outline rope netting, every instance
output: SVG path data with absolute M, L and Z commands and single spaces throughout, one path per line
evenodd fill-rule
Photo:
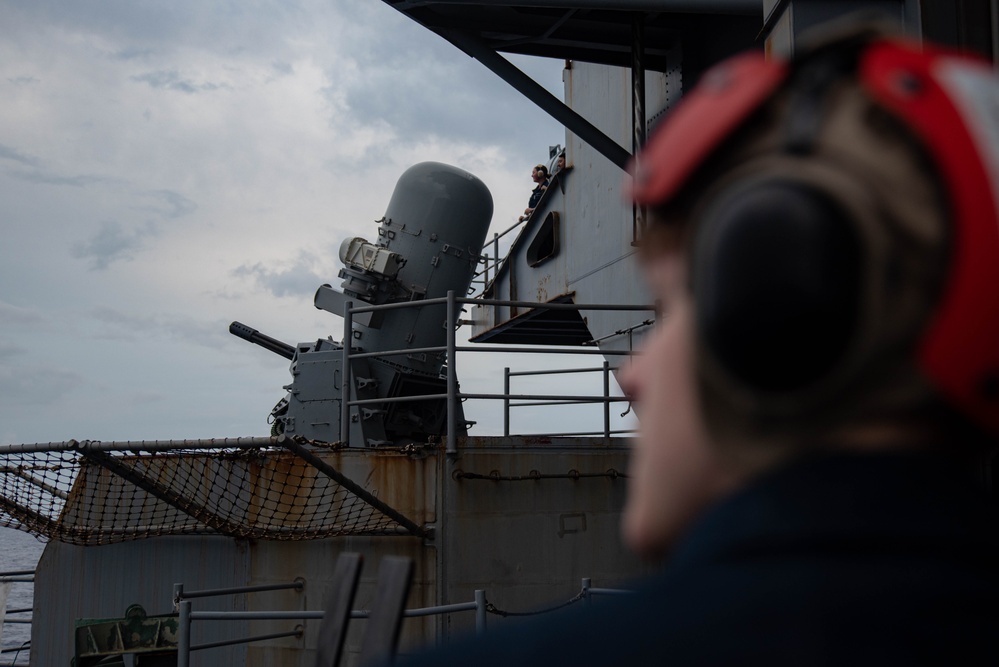
M 0 448 L 0 526 L 17 528 L 42 537 L 80 545 L 96 545 L 162 535 L 212 533 L 241 538 L 285 540 L 313 539 L 343 535 L 402 535 L 423 533 L 414 523 L 335 470 L 318 452 L 281 437 L 208 441 L 184 441 L 169 443 L 125 443 L 119 446 L 72 442 Z

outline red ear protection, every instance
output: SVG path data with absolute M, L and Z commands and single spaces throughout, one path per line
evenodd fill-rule
M 862 47 L 856 71 L 867 94 L 910 130 L 930 156 L 947 199 L 952 250 L 933 318 L 919 340 L 917 363 L 941 396 L 992 433 L 999 435 L 999 111 L 999 82 L 986 64 L 966 56 L 881 38 Z M 709 206 L 694 248 L 692 275 L 698 306 L 699 333 L 731 375 L 760 391 L 791 391 L 836 362 L 836 342 L 831 338 L 811 347 L 829 355 L 814 359 L 794 348 L 796 338 L 812 331 L 828 331 L 853 313 L 847 301 L 860 289 L 851 283 L 808 289 L 809 281 L 833 271 L 836 264 L 858 259 L 848 234 L 835 231 L 843 212 L 827 206 L 822 193 L 804 186 L 770 181 L 757 196 L 744 191 L 720 193 L 721 205 Z M 731 58 L 708 73 L 653 136 L 634 167 L 633 197 L 639 205 L 660 206 L 670 203 L 695 174 L 789 78 L 793 65 L 766 61 L 757 53 Z M 800 262 L 776 246 L 752 240 L 752 234 L 790 238 L 804 230 L 813 235 L 791 244 L 806 255 Z M 783 305 L 761 313 L 746 312 L 746 304 L 761 304 L 761 293 Z M 777 378 L 772 376 L 759 356 L 783 359 Z M 845 253 L 832 262 L 822 249 L 822 238 Z M 831 314 L 810 310 L 809 301 L 825 299 Z M 737 326 L 749 327 L 735 344 L 727 333 Z M 778 338 L 788 332 L 785 342 L 767 339 L 766 330 Z M 753 317 L 763 325 L 753 333 Z M 751 299 L 746 290 L 762 290 Z
M 631 197 L 640 205 L 655 205 L 663 203 L 675 196 L 702 163 L 736 131 L 786 79 L 789 69 L 785 63 L 765 60 L 762 54 L 751 52 L 724 61 L 707 72 L 698 86 L 690 92 L 667 118 L 662 128 L 654 134 L 632 167 L 634 179 L 631 185 Z
M 861 60 L 861 76 L 871 95 L 905 122 L 924 143 L 933 158 L 949 198 L 953 248 L 948 275 L 936 314 L 923 339 L 919 354 L 920 364 L 935 386 L 959 408 L 994 433 L 999 435 L 999 217 L 996 210 L 999 178 L 999 83 L 988 65 L 971 57 L 891 42 L 872 44 Z

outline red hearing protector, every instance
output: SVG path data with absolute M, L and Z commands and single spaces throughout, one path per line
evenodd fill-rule
M 943 286 L 928 325 L 919 335 L 917 366 L 942 397 L 990 432 L 999 436 L 999 84 L 989 65 L 972 57 L 894 38 L 877 38 L 861 46 L 852 65 L 865 93 L 916 137 L 933 164 L 945 197 L 951 246 Z M 730 372 L 764 391 L 791 390 L 836 365 L 835 335 L 830 336 L 829 344 L 812 346 L 830 351 L 827 357 L 810 358 L 804 351 L 792 351 L 784 371 L 775 374 L 753 367 L 754 358 L 767 358 L 769 348 L 785 348 L 796 340 L 852 322 L 851 300 L 860 292 L 854 272 L 842 270 L 845 263 L 864 261 L 852 236 L 838 220 L 851 216 L 802 184 L 763 180 L 748 194 L 723 193 L 710 208 L 711 222 L 707 240 L 698 238 L 694 256 L 706 251 L 717 267 L 694 267 L 692 277 L 698 309 L 699 332 Z M 663 207 L 680 195 L 699 169 L 722 148 L 773 95 L 788 83 L 797 64 L 767 59 L 753 52 L 733 58 L 713 68 L 656 131 L 634 165 L 632 191 L 636 204 Z M 730 267 L 744 261 L 774 263 L 781 244 L 754 243 L 739 235 L 747 228 L 761 229 L 779 239 L 796 232 L 767 216 L 774 207 L 791 207 L 821 242 L 794 246 L 810 256 L 792 266 L 814 265 L 817 273 L 839 270 L 846 283 L 835 288 L 802 286 L 787 298 L 799 306 L 778 309 L 763 329 L 778 333 L 779 341 L 742 340 L 742 349 L 722 340 L 732 318 L 755 315 L 739 309 L 751 289 L 768 289 L 767 284 L 746 285 L 718 273 L 718 266 Z M 808 303 L 820 297 L 833 306 L 824 312 L 808 313 Z M 810 273 L 788 277 L 787 284 L 808 284 Z M 833 268 L 824 247 L 839 246 Z

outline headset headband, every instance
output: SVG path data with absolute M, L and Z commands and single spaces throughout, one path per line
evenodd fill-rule
M 911 131 L 931 156 L 946 193 L 953 245 L 947 273 L 935 313 L 920 342 L 917 363 L 935 388 L 956 407 L 995 434 L 999 434 L 999 184 L 999 85 L 988 64 L 971 57 L 894 39 L 878 39 L 862 46 L 858 74 L 865 92 Z M 766 101 L 786 83 L 795 64 L 766 59 L 756 52 L 734 57 L 714 67 L 669 116 L 633 164 L 632 198 L 641 206 L 665 205 L 679 195 L 700 167 L 728 141 Z

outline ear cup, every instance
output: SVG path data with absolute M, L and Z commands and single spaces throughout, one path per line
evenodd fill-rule
M 857 229 L 840 206 L 829 196 L 806 184 L 775 178 L 731 187 L 710 204 L 697 224 L 692 255 L 691 276 L 698 331 L 709 357 L 734 379 L 755 390 L 770 392 L 790 392 L 814 384 L 828 374 L 847 351 L 857 330 L 862 280 L 862 246 Z

